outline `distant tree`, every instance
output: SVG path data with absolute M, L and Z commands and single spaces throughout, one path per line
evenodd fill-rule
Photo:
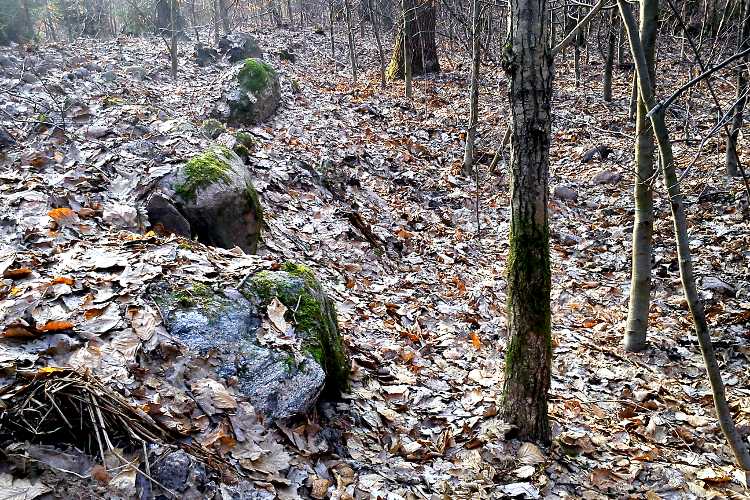
M 28 0 L 0 0 L 0 43 L 17 42 L 21 42 L 29 40 L 33 37 L 33 23 L 30 12 L 31 7 Z
M 548 210 L 549 154 L 551 135 L 552 57 L 547 33 L 549 14 L 547 0 L 510 0 L 509 32 L 503 56 L 503 66 L 508 76 L 511 119 L 511 204 L 510 247 L 507 261 L 508 271 L 507 304 L 509 342 L 507 347 L 502 412 L 506 421 L 516 426 L 521 437 L 548 443 L 550 439 L 547 398 L 551 380 L 551 322 L 550 301 L 551 283 Z
M 404 79 L 404 61 L 405 47 L 411 55 L 411 67 L 413 75 L 418 75 L 440 71 L 435 38 L 436 30 L 436 9 L 435 0 L 402 0 L 402 12 L 405 22 L 399 24 L 398 30 L 395 39 L 391 61 L 386 71 L 387 78 L 391 80 Z

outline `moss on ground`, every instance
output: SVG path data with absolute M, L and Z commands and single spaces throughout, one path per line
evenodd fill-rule
M 218 182 L 222 182 L 228 184 L 230 180 L 229 173 L 231 169 L 229 161 L 232 157 L 232 152 L 224 146 L 213 146 L 202 153 L 190 159 L 186 164 L 184 168 L 184 181 L 175 186 L 175 192 L 184 199 L 190 201 L 195 201 L 198 191 Z
M 270 79 L 274 73 L 274 69 L 266 63 L 254 58 L 245 59 L 243 66 L 240 70 L 237 77 L 240 84 L 244 89 L 255 94 L 266 87 Z
M 264 308 L 276 297 L 288 308 L 287 320 L 293 322 L 303 338 L 302 349 L 316 360 L 324 369 L 327 375 L 326 390 L 331 395 L 347 389 L 350 365 L 339 333 L 334 303 L 327 298 L 312 271 L 304 265 L 288 262 L 282 265 L 280 271 L 263 271 L 255 275 L 241 292 Z

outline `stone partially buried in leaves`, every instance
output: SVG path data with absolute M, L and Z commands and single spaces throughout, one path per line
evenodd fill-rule
M 323 291 L 320 284 L 310 269 L 303 265 L 288 262 L 282 265 L 279 271 L 264 271 L 257 274 L 250 280 L 241 291 L 252 302 L 265 309 L 276 298 L 287 308 L 287 320 L 294 325 L 296 333 L 300 338 L 303 352 L 317 361 L 326 373 L 326 394 L 336 395 L 343 390 L 347 390 L 349 381 L 350 363 L 339 331 L 335 306 Z
M 281 96 L 279 78 L 277 72 L 268 64 L 258 59 L 251 58 L 245 60 L 242 64 L 234 67 L 228 72 L 225 78 L 223 95 L 216 109 L 216 114 L 219 119 L 235 125 L 255 124 L 266 120 L 274 114 L 279 105 Z
M 280 271 L 266 271 L 256 274 L 240 291 L 228 289 L 218 292 L 199 282 L 182 287 L 163 284 L 152 287 L 151 294 L 159 308 L 169 334 L 183 344 L 191 351 L 203 356 L 210 355 L 220 377 L 237 377 L 237 389 L 248 398 L 256 410 L 272 418 L 286 418 L 305 413 L 313 406 L 323 391 L 334 396 L 347 387 L 350 367 L 338 328 L 335 309 L 310 270 L 295 264 L 285 264 Z M 287 344 L 259 343 L 258 330 L 267 314 L 268 306 L 275 298 L 287 306 L 288 321 L 294 325 L 296 349 Z
M 199 282 L 182 288 L 176 288 L 163 284 L 152 287 L 151 294 L 158 306 L 169 334 L 189 349 L 190 355 L 210 356 L 219 377 L 237 377 L 239 391 L 246 396 L 256 410 L 271 418 L 287 418 L 307 412 L 316 402 L 324 386 L 325 375 L 321 366 L 311 358 L 305 363 L 295 363 L 291 353 L 280 348 L 262 346 L 258 343 L 256 332 L 262 323 L 263 311 L 236 290 L 228 289 L 218 293 Z
M 237 154 L 224 146 L 213 146 L 192 158 L 178 169 L 175 175 L 166 180 L 167 190 L 173 191 L 177 209 L 189 223 L 192 234 L 205 244 L 225 248 L 238 246 L 248 253 L 252 253 L 256 251 L 263 223 L 263 210 L 248 170 Z

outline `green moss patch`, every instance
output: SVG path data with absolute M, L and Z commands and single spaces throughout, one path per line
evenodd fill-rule
M 326 392 L 332 395 L 347 389 L 350 365 L 339 333 L 334 303 L 323 293 L 321 286 L 310 269 L 303 265 L 289 262 L 282 265 L 280 271 L 263 271 L 255 275 L 241 291 L 247 298 L 265 308 L 275 297 L 287 307 L 287 320 L 293 323 L 302 338 L 302 348 L 322 366 L 327 375 Z
M 195 200 L 198 191 L 218 182 L 222 182 L 228 184 L 230 180 L 229 173 L 231 167 L 228 161 L 232 158 L 232 151 L 223 146 L 213 146 L 202 153 L 190 159 L 186 164 L 184 168 L 184 181 L 175 186 L 175 192 L 181 197 L 186 200 L 191 201 Z
M 266 63 L 255 58 L 245 59 L 243 66 L 239 72 L 237 77 L 240 84 L 244 89 L 250 92 L 256 93 L 265 88 L 268 84 L 269 80 L 274 73 L 274 69 Z

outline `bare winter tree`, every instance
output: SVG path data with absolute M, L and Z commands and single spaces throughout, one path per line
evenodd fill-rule
M 520 437 L 547 442 L 550 438 L 550 428 L 547 411 L 547 398 L 551 375 L 551 332 L 550 291 L 551 287 L 548 210 L 549 151 L 551 136 L 552 55 L 548 42 L 548 2 L 544 0 L 510 0 L 509 34 L 503 57 L 503 66 L 509 78 L 509 95 L 511 114 L 511 203 L 510 248 L 508 258 L 508 324 L 510 339 L 507 346 L 503 406 L 504 418 L 517 427 Z
M 631 286 L 624 344 L 626 350 L 635 352 L 643 350 L 646 346 L 646 340 L 650 302 L 651 276 L 652 242 L 654 220 L 652 187 L 656 173 L 654 153 L 655 149 L 653 131 L 646 115 L 647 111 L 640 92 L 638 98 L 636 122 L 634 199 L 635 199 L 635 218 L 632 236 Z M 657 38 L 658 0 L 641 0 L 640 31 L 639 36 L 643 47 L 650 76 L 650 81 L 654 83 L 656 36 Z

